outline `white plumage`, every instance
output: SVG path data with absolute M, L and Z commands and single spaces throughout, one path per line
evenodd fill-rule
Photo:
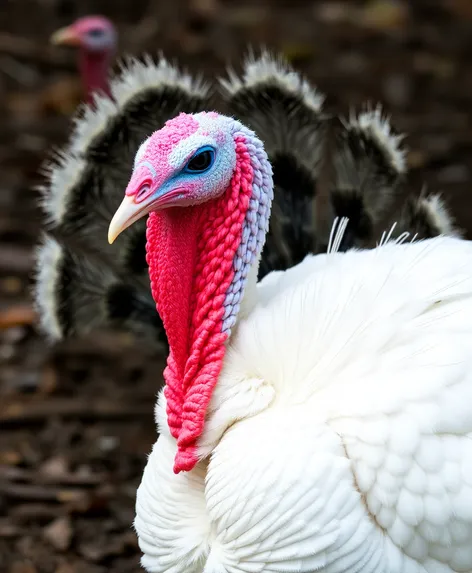
M 472 571 L 472 244 L 459 239 L 442 237 L 408 244 L 386 243 L 375 249 L 311 256 L 290 270 L 266 276 L 246 305 L 249 310 L 232 335 L 221 375 L 212 399 L 199 452 L 209 456 L 189 473 L 174 475 L 172 469 L 176 446 L 166 426 L 164 396 L 160 395 L 156 413 L 161 435 L 150 456 L 137 497 L 136 528 L 144 556 L 142 562 L 148 571 L 173 573 L 306 572 L 444 573 Z

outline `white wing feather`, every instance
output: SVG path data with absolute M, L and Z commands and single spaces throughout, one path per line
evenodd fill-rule
M 204 484 L 194 488 L 184 484 L 184 477 L 171 475 L 171 454 L 165 463 L 168 474 L 148 478 L 149 472 L 163 472 L 158 463 L 149 461 L 143 481 L 150 482 L 138 496 L 138 509 L 150 523 L 158 512 L 179 520 L 197 507 L 201 514 L 199 563 L 194 570 L 206 573 L 301 572 L 450 573 L 472 571 L 472 243 L 445 237 L 412 244 L 387 244 L 371 251 L 354 251 L 307 258 L 303 263 L 270 281 L 259 291 L 254 310 L 240 322 L 228 348 L 224 367 L 210 405 L 201 453 L 212 451 Z M 159 508 L 156 496 L 164 480 L 180 490 Z M 152 571 L 184 571 L 169 567 L 148 569 Z M 154 544 L 161 538 L 154 532 Z
M 212 455 L 208 470 L 206 490 L 207 507 L 214 530 L 214 538 L 207 564 L 208 571 L 284 573 L 282 572 L 342 571 L 347 565 L 350 571 L 376 572 L 380 561 L 382 541 L 372 522 L 366 517 L 359 494 L 354 487 L 353 477 L 339 437 L 325 425 L 319 425 L 303 412 L 298 409 L 288 414 L 275 410 L 260 415 L 236 425 L 226 433 Z

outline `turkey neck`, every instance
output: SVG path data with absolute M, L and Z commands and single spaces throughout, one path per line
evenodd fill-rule
M 111 96 L 108 75 L 112 55 L 110 51 L 92 52 L 81 50 L 79 57 L 79 67 L 81 75 L 83 79 L 84 86 L 88 103 L 93 103 L 93 93 L 99 91 L 103 91 L 106 95 Z
M 227 341 L 236 322 L 251 267 L 258 262 L 266 234 L 272 194 L 271 168 L 261 144 L 250 131 L 242 130 L 234 134 L 236 150 L 236 168 L 229 186 L 220 197 L 194 207 L 174 207 L 150 214 L 147 229 L 147 256 L 153 296 L 162 319 L 168 338 L 170 351 L 164 375 L 169 429 L 177 441 L 178 447 L 174 468 L 175 473 L 192 469 L 197 461 L 196 452 L 196 441 L 203 431 L 205 412 L 222 367 Z

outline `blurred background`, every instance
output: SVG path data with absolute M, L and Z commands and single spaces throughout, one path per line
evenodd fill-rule
M 37 203 L 40 165 L 52 150 L 66 141 L 72 115 L 82 96 L 74 50 L 49 45 L 49 36 L 57 29 L 84 15 L 100 13 L 112 19 L 119 32 L 119 55 L 163 52 L 168 57 L 209 78 L 223 71 L 228 62 L 237 67 L 248 47 L 266 46 L 281 53 L 327 95 L 327 108 L 344 114 L 368 101 L 382 101 L 397 130 L 408 133 L 409 184 L 417 193 L 423 185 L 442 193 L 463 230 L 472 231 L 472 2 L 468 0 L 377 0 L 365 1 L 266 0 L 0 0 L 0 517 L 0 571 L 15 573 L 90 573 L 139 571 L 139 552 L 131 525 L 134 515 L 134 497 L 148 451 L 155 440 L 153 406 L 163 366 L 147 348 L 136 347 L 127 335 L 110 335 L 71 341 L 51 347 L 38 334 L 30 298 L 34 246 L 40 236 L 41 218 Z

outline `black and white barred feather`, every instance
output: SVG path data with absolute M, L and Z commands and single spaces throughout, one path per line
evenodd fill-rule
M 110 84 L 114 102 L 105 96 L 96 96 L 94 108 L 86 107 L 76 119 L 69 145 L 47 169 L 49 180 L 43 191 L 43 206 L 47 219 L 47 234 L 37 256 L 37 269 L 36 301 L 43 330 L 54 339 L 82 333 L 105 326 L 130 328 L 158 340 L 164 340 L 163 330 L 149 289 L 145 251 L 145 220 L 141 221 L 110 246 L 107 240 L 107 231 L 110 220 L 120 203 L 131 172 L 135 153 L 144 139 L 181 111 L 192 113 L 205 110 L 211 102 L 209 89 L 202 80 L 181 72 L 162 57 L 156 64 L 149 58 L 142 62 L 133 59 L 125 62 L 121 74 Z
M 43 330 L 54 340 L 105 327 L 127 328 L 145 336 L 153 342 L 166 340 L 150 291 L 145 256 L 145 220 L 127 229 L 111 247 L 107 240 L 107 227 L 121 200 L 130 176 L 135 153 L 144 139 L 180 112 L 196 112 L 207 109 L 229 112 L 253 129 L 263 141 L 274 168 L 275 195 L 269 232 L 260 267 L 260 277 L 273 270 L 283 270 L 301 261 L 309 253 L 326 251 L 334 218 L 349 218 L 340 250 L 358 246 L 373 246 L 385 228 L 397 220 L 396 233 L 407 231 L 419 238 L 455 232 L 451 218 L 438 195 L 408 197 L 400 213 L 390 213 L 406 171 L 405 154 L 401 146 L 401 137 L 392 133 L 391 125 L 379 108 L 366 111 L 345 121 L 323 113 L 324 97 L 286 63 L 264 52 L 257 58 L 252 55 L 246 60 L 241 77 L 231 71 L 226 79 L 220 79 L 219 99 L 202 80 L 181 72 L 164 59 L 129 60 L 111 84 L 113 100 L 97 95 L 95 109 L 86 107 L 77 118 L 69 145 L 48 168 L 48 180 L 43 192 L 43 206 L 47 219 L 45 238 L 38 250 L 35 298 Z

